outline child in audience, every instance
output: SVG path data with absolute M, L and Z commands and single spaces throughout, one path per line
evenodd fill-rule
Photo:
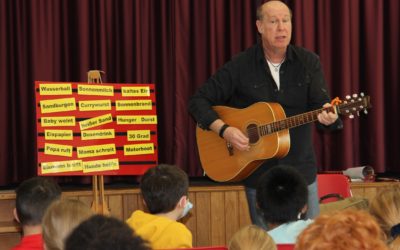
M 269 230 L 268 234 L 272 237 L 276 244 L 294 244 L 299 233 L 313 221 L 311 219 L 305 220 L 302 219 L 307 211 L 308 190 L 306 181 L 298 171 L 292 167 L 288 166 L 277 166 L 270 169 L 263 175 L 260 178 L 257 189 L 257 203 Z
M 20 244 L 13 248 L 13 250 L 26 250 L 43 249 L 42 231 L 41 222 L 44 214 L 48 206 L 54 201 L 60 199 L 61 195 L 61 190 L 57 183 L 50 179 L 42 177 L 36 177 L 23 181 L 16 190 L 16 207 L 14 210 L 14 218 L 20 223 L 22 227 L 23 236 Z
M 125 223 L 115 218 L 103 216 L 104 215 L 94 215 L 77 226 L 67 238 L 65 244 L 65 249 L 68 250 L 150 250 L 149 244 L 140 237 L 136 235 L 130 227 Z
M 135 211 L 127 221 L 128 225 L 133 228 L 136 233 L 144 239 L 150 242 L 154 249 L 183 248 L 188 248 L 192 247 L 192 235 L 185 225 L 177 221 L 186 215 L 192 206 L 188 199 L 188 189 L 189 183 L 187 174 L 178 167 L 170 165 L 160 165 L 150 169 L 142 176 L 140 187 L 145 204 L 150 214 L 140 210 Z
M 44 250 L 64 250 L 65 239 L 80 222 L 84 221 L 93 215 L 92 210 L 85 204 L 78 200 L 71 200 L 67 199 L 53 202 L 49 207 L 46 212 L 43 218 L 42 225 L 43 230 Z
M 275 243 L 265 230 L 258 226 L 254 225 L 250 225 L 240 229 L 240 230 L 236 232 L 230 240 L 228 244 L 228 249 L 231 250 L 276 250 L 277 248 Z
M 314 223 L 310 224 L 298 237 L 295 247 L 295 250 L 326 250 L 330 249 L 341 250 L 386 250 L 387 248 L 383 239 L 383 233 L 378 224 L 371 215 L 364 211 L 353 209 L 347 209 L 335 212 L 331 214 L 325 214 L 321 215 L 315 219 Z
M 392 187 L 390 188 L 386 188 L 380 191 L 370 203 L 370 212 L 377 220 L 379 224 L 385 233 L 388 245 L 390 249 L 395 250 L 400 250 L 400 187 Z

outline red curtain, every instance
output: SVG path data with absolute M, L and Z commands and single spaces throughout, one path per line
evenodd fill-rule
M 199 1 L 177 0 L 39 0 L 35 1 L 8 0 L 0 2 L 0 109 L 2 117 L 0 124 L 0 185 L 17 183 L 36 174 L 34 95 L 33 80 L 62 81 L 87 81 L 86 72 L 91 69 L 100 69 L 106 72 L 105 82 L 155 82 L 157 90 L 157 105 L 159 120 L 159 161 L 179 165 L 192 176 L 201 175 L 202 171 L 198 160 L 195 142 L 195 124 L 187 111 L 187 101 L 194 92 L 212 73 L 232 56 L 256 42 L 255 11 L 260 1 L 236 0 L 215 0 Z M 323 1 L 313 0 L 293 1 L 286 1 L 293 10 L 293 43 L 309 48 L 320 55 L 332 96 L 342 96 L 352 93 L 363 91 L 370 95 L 373 106 L 368 116 L 362 116 L 352 121 L 345 119 L 345 127 L 342 131 L 331 134 L 315 133 L 315 145 L 321 170 L 338 170 L 357 165 L 370 164 L 379 172 L 388 171 L 400 172 L 400 167 L 396 166 L 400 159 L 399 115 L 397 101 L 399 93 L 399 23 L 400 3 L 396 0 L 329 0 Z
M 295 40 L 298 44 L 317 52 L 320 56 L 325 73 L 332 95 L 342 97 L 349 94 L 363 92 L 371 96 L 372 108 L 367 115 L 354 120 L 344 119 L 344 131 L 330 135 L 318 135 L 315 139 L 317 154 L 321 168 L 325 170 L 343 169 L 357 165 L 372 165 L 377 172 L 400 172 L 399 162 L 400 136 L 398 129 L 400 125 L 397 98 L 399 94 L 399 60 L 400 56 L 399 45 L 400 2 L 392 0 L 376 0 L 358 1 L 337 0 L 321 1 L 306 0 L 302 1 L 293 1 Z

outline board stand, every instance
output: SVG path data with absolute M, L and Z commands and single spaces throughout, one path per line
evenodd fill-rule
M 104 181 L 104 176 L 102 175 L 92 175 L 93 200 L 91 208 L 95 213 L 106 215 L 110 214 L 110 210 L 107 203 L 105 196 Z M 105 72 L 98 70 L 91 70 L 87 72 L 88 78 L 88 83 L 95 83 L 102 84 L 101 74 L 104 74 Z

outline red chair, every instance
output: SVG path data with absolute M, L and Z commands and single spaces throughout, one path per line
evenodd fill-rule
M 342 198 L 352 197 L 352 195 L 350 187 L 350 182 L 347 176 L 346 176 L 342 174 L 318 174 L 317 176 L 318 188 L 318 195 L 320 199 L 320 203 L 326 203 L 338 200 L 338 198 L 333 196 L 334 197 L 328 198 L 324 198 L 322 201 L 321 198 L 327 195 L 334 194 L 340 195 Z
M 227 250 L 229 249 L 225 246 L 205 246 L 201 247 L 186 248 L 172 249 L 167 249 L 170 250 Z
M 277 249 L 280 250 L 293 250 L 295 245 L 293 244 L 277 244 Z

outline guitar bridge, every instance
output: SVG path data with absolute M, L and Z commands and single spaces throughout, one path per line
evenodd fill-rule
M 233 156 L 233 147 L 231 143 L 230 142 L 226 142 L 227 149 L 229 154 L 229 156 Z

